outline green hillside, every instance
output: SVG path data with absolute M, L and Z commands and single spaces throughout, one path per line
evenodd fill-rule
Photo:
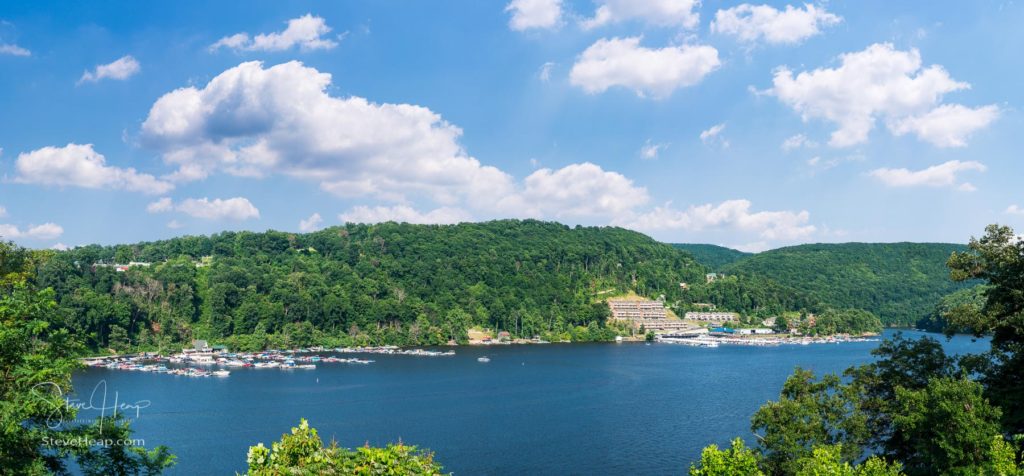
M 726 273 L 770 279 L 784 286 L 806 293 L 811 299 L 830 307 L 863 309 L 876 313 L 887 325 L 911 325 L 932 312 L 940 298 L 965 286 L 950 280 L 946 262 L 952 252 L 966 250 L 964 245 L 936 243 L 847 243 L 843 244 L 809 244 L 771 250 L 744 258 L 725 267 Z
M 704 265 L 714 272 L 723 269 L 725 266 L 749 256 L 752 254 L 729 248 L 710 244 L 692 244 L 681 243 L 672 245 L 691 254 L 696 261 Z
M 554 223 L 509 220 L 444 226 L 389 223 L 335 227 L 309 234 L 232 232 L 118 246 L 88 246 L 50 255 L 37 267 L 38 284 L 54 288 L 59 303 L 75 331 L 87 337 L 92 348 L 159 347 L 201 338 L 264 339 L 267 334 L 290 335 L 288 345 L 310 343 L 314 334 L 378 343 L 423 344 L 465 339 L 465 329 L 477 325 L 509 331 L 519 336 L 572 334 L 572 339 L 608 338 L 603 329 L 608 310 L 599 300 L 601 295 L 631 291 L 650 297 L 664 296 L 673 302 L 681 298 L 680 282 L 702 283 L 706 269 L 683 252 L 638 233 L 617 228 L 570 227 Z M 109 264 L 126 264 L 133 261 L 149 263 L 120 272 Z

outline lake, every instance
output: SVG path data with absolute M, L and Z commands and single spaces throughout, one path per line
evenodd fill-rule
M 765 400 L 775 399 L 785 379 L 797 365 L 819 373 L 839 372 L 852 365 L 868 362 L 876 342 L 767 347 L 726 346 L 702 348 L 668 344 L 556 344 L 456 348 L 455 357 L 430 357 L 368 355 L 376 362 L 366 365 L 321 363 L 316 370 L 233 369 L 228 378 L 199 378 L 92 368 L 76 373 L 74 383 L 81 395 L 106 386 L 107 402 L 150 402 L 133 417 L 134 434 L 149 446 L 168 445 L 179 461 L 169 474 L 233 474 L 244 470 L 247 447 L 263 441 L 267 446 L 306 417 L 326 441 L 333 437 L 343 446 L 380 445 L 399 440 L 432 449 L 447 471 L 460 475 L 565 474 L 684 474 L 705 444 L 726 444 L 734 435 L 750 439 L 749 418 Z M 935 334 L 952 353 L 981 352 L 989 345 L 960 335 L 949 341 Z M 476 361 L 486 354 L 489 364 Z M 918 332 L 904 332 L 908 336 L 925 335 Z

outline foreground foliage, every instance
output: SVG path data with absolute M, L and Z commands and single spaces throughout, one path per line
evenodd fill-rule
M 721 466 L 720 461 L 735 461 L 733 454 L 755 455 L 758 470 L 769 475 L 845 475 L 849 474 L 964 475 L 1023 475 L 1021 463 L 1024 446 L 1024 335 L 1024 244 L 1009 227 L 989 226 L 984 237 L 971 240 L 967 251 L 954 253 L 948 262 L 952 278 L 959 281 L 981 280 L 985 283 L 941 302 L 938 308 L 950 334 L 964 331 L 991 336 L 991 350 L 981 355 L 948 356 L 938 341 L 928 337 L 912 340 L 897 336 L 874 349 L 875 362 L 846 370 L 844 377 L 828 374 L 817 379 L 811 372 L 799 369 L 787 380 L 777 401 L 768 402 L 752 417 L 752 429 L 758 441 L 756 449 L 723 455 L 714 445 L 706 448 L 700 465 L 691 469 L 691 474 L 729 474 L 700 471 Z
M 84 475 L 115 475 L 158 474 L 175 461 L 165 446 L 149 451 L 130 443 L 131 430 L 126 422 L 116 417 L 101 419 L 92 424 L 72 424 L 77 412 L 64 401 L 72 391 L 71 374 L 80 364 L 73 358 L 82 348 L 57 312 L 52 289 L 36 289 L 31 280 L 33 254 L 0 241 L 0 474 L 69 474 L 68 461 L 73 458 Z
M 325 447 L 316 429 L 310 427 L 304 418 L 298 427 L 291 429 L 291 433 L 283 435 L 281 440 L 272 444 L 271 448 L 267 448 L 261 443 L 250 448 L 247 455 L 248 475 L 255 476 L 310 475 L 397 476 L 426 476 L 441 475 L 442 466 L 434 461 L 432 453 L 399 443 L 382 448 L 362 447 L 354 451 L 338 447 L 335 442 Z

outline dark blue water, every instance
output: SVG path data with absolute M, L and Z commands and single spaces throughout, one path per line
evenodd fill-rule
M 149 446 L 167 444 L 178 457 L 178 464 L 169 474 L 230 474 L 244 470 L 247 447 L 276 440 L 305 417 L 327 441 L 333 437 L 343 446 L 382 445 L 396 440 L 431 448 L 447 470 L 459 475 L 566 474 L 683 474 L 705 444 L 725 444 L 734 436 L 750 437 L 749 418 L 764 401 L 776 398 L 784 380 L 797 365 L 819 372 L 840 372 L 849 366 L 870 361 L 875 342 L 761 348 L 728 346 L 710 349 L 667 344 L 563 344 L 458 348 L 454 357 L 369 356 L 377 362 L 369 365 L 320 364 L 316 370 L 233 369 L 229 378 L 195 378 L 91 368 L 75 376 L 74 383 L 80 393 L 91 392 L 100 382 L 106 382 L 108 404 L 116 395 L 121 402 L 150 401 L 134 420 L 135 435 Z M 944 345 L 952 352 L 979 352 L 988 344 L 958 336 Z M 490 364 L 476 361 L 482 354 L 492 357 Z

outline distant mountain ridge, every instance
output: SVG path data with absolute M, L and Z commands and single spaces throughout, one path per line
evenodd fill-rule
M 700 244 L 678 243 L 673 246 L 689 253 L 697 262 L 702 264 L 713 271 L 719 271 L 725 266 L 754 254 L 745 252 L 722 246 L 710 244 Z
M 945 263 L 953 251 L 966 251 L 966 245 L 947 243 L 902 243 L 854 243 L 797 245 L 751 254 L 712 245 L 674 245 L 691 253 L 697 261 L 710 268 L 729 274 L 761 277 L 807 294 L 813 300 L 838 308 L 860 308 L 876 313 L 887 325 L 911 325 L 930 313 L 939 299 L 969 285 L 952 282 Z M 700 253 L 711 249 L 710 255 Z

